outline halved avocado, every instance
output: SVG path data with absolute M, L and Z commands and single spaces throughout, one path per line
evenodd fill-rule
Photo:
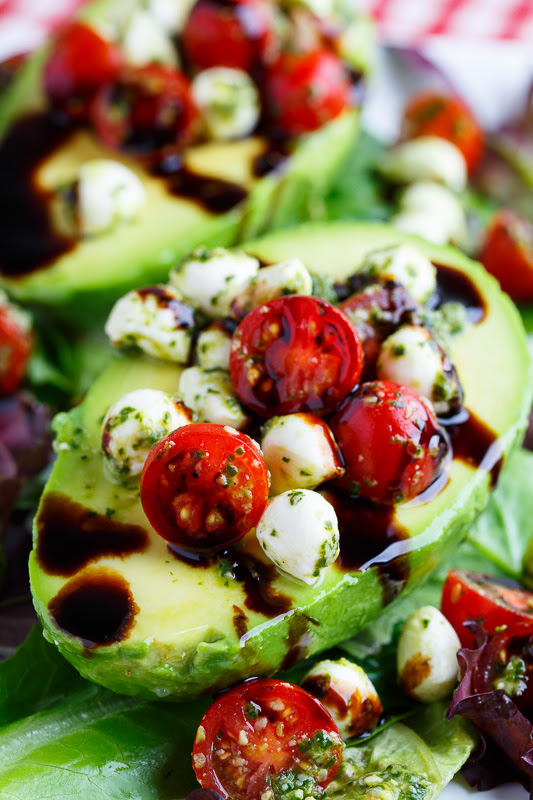
M 464 386 L 470 421 L 451 433 L 457 452 L 448 470 L 447 482 L 424 501 L 402 504 L 389 515 L 370 514 L 360 529 L 344 540 L 340 561 L 327 569 L 319 586 L 304 586 L 281 575 L 263 555 L 252 531 L 226 555 L 207 563 L 189 564 L 174 554 L 150 526 L 141 507 L 137 485 L 129 490 L 110 481 L 104 474 L 100 443 L 100 425 L 108 406 L 125 393 L 140 387 L 154 387 L 172 392 L 177 388 L 179 368 L 135 357 L 116 356 L 80 406 L 61 419 L 57 426 L 59 455 L 36 517 L 30 568 L 33 597 L 47 636 L 83 675 L 119 692 L 185 700 L 253 675 L 272 673 L 295 660 L 327 648 L 361 629 L 395 598 L 410 591 L 459 543 L 468 526 L 486 503 L 497 464 L 522 436 L 531 402 L 531 371 L 525 333 L 516 308 L 480 266 L 451 248 L 439 248 L 411 239 L 441 267 L 449 289 L 451 276 L 478 308 L 478 321 L 455 338 L 452 357 Z M 245 246 L 267 263 L 298 255 L 311 269 L 341 280 L 354 272 L 367 250 L 409 238 L 379 224 L 335 223 L 279 232 Z
M 325 194 L 358 134 L 358 112 L 350 109 L 320 129 L 291 144 L 288 157 L 276 152 L 269 167 L 273 144 L 260 134 L 232 142 L 214 142 L 188 148 L 184 155 L 185 186 L 172 190 L 172 180 L 150 174 L 135 158 L 105 149 L 89 131 L 79 129 L 46 147 L 42 113 L 46 106 L 41 83 L 46 51 L 40 52 L 29 60 L 0 104 L 0 159 L 19 164 L 11 187 L 4 178 L 0 193 L 0 206 L 5 208 L 4 218 L 11 207 L 20 225 L 21 215 L 14 204 L 19 203 L 20 188 L 39 204 L 43 243 L 38 253 L 53 253 L 51 258 L 36 256 L 34 265 L 17 263 L 26 235 L 35 249 L 36 231 L 35 217 L 24 226 L 28 229 L 14 232 L 9 222 L 0 235 L 0 283 L 17 301 L 54 307 L 62 315 L 81 324 L 92 324 L 120 295 L 133 287 L 165 280 L 170 265 L 197 245 L 230 245 L 307 218 L 314 202 Z M 78 167 L 87 160 L 100 157 L 118 159 L 138 174 L 145 186 L 149 200 L 136 222 L 97 237 L 79 240 L 48 235 L 46 220 L 52 217 L 53 192 L 75 180 Z M 82 14 L 94 17 L 111 4 L 109 0 L 90 4 Z M 16 258 L 8 257 L 6 247 L 13 236 Z M 35 164 L 29 171 L 25 168 L 33 151 Z

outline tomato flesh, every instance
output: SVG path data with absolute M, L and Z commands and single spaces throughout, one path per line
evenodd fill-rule
M 356 330 L 345 314 L 329 304 L 314 297 L 292 295 L 275 299 L 256 308 L 243 319 L 234 333 L 230 361 L 230 371 L 234 387 L 242 402 L 258 414 L 264 417 L 301 412 L 311 412 L 318 415 L 334 410 L 357 383 L 361 374 L 363 362 L 362 346 Z
M 346 474 L 337 481 L 354 496 L 365 498 L 379 504 L 391 505 L 414 497 L 426 489 L 441 472 L 450 449 L 449 439 L 439 424 L 429 402 L 406 387 L 391 381 L 375 381 L 362 385 L 357 392 L 347 397 L 342 406 L 329 423 L 345 461 Z
M 31 356 L 33 345 L 33 334 L 22 325 L 10 305 L 0 306 L 0 395 L 8 395 L 14 393 L 20 386 L 25 376 L 29 360 Z
M 141 480 L 141 501 L 147 517 L 158 534 L 177 547 L 194 552 L 214 551 L 227 547 L 240 539 L 256 525 L 267 504 L 269 487 L 268 469 L 260 452 L 249 437 L 229 427 L 210 423 L 188 424 L 169 434 L 152 449 L 145 464 Z
M 192 9 L 183 31 L 182 42 L 187 59 L 194 67 L 201 70 L 217 66 L 224 66 L 243 70 L 249 72 L 267 59 L 269 53 L 275 45 L 274 23 L 271 5 L 263 0 L 231 0 L 221 3 L 216 0 L 198 0 Z
M 352 88 L 349 74 L 340 59 L 331 51 L 324 49 L 317 49 L 307 53 L 283 53 L 269 68 L 265 75 L 263 85 L 267 115 L 275 127 L 287 135 L 296 136 L 315 130 L 336 117 L 352 104 Z
M 122 67 L 122 55 L 118 46 L 105 40 L 92 28 L 80 22 L 76 22 L 63 29 L 56 40 L 51 53 L 44 67 L 44 87 L 52 105 L 73 119 L 83 119 L 87 115 L 89 104 L 97 90 L 104 84 L 116 79 Z
M 302 788 L 305 796 L 313 794 L 313 789 L 327 787 L 339 768 L 342 755 L 342 744 L 338 728 L 329 713 L 318 700 L 299 687 L 279 680 L 255 679 L 237 686 L 217 699 L 203 717 L 196 738 L 193 751 L 193 765 L 201 786 L 219 792 L 225 800 L 259 800 L 264 792 L 273 787 L 276 795 L 286 793 L 289 787 Z
M 487 231 L 484 244 L 479 259 L 488 271 L 497 278 L 502 288 L 516 301 L 533 301 L 533 224 L 508 210 L 501 210 L 495 214 Z
M 481 623 L 489 635 L 493 634 L 498 627 L 512 625 L 518 622 L 533 622 L 533 593 L 521 588 L 510 587 L 484 575 L 460 570 L 451 570 L 448 574 L 442 590 L 441 610 L 456 631 L 463 647 L 471 648 L 475 646 L 475 635 L 464 627 L 464 622 L 471 620 Z
M 428 135 L 441 137 L 453 143 L 462 153 L 465 159 L 469 173 L 474 171 L 483 157 L 485 145 L 483 131 L 468 106 L 459 98 L 431 90 L 416 93 L 408 103 L 405 109 L 402 129 L 405 138 L 414 138 Z

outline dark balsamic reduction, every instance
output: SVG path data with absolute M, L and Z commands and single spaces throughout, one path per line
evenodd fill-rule
M 122 557 L 145 550 L 149 543 L 148 533 L 141 527 L 136 525 L 120 523 L 107 516 L 99 514 L 73 501 L 66 496 L 59 493 L 50 493 L 45 496 L 37 521 L 38 537 L 36 551 L 37 558 L 43 570 L 49 574 L 69 577 L 90 563 L 106 556 L 118 556 Z
M 447 428 L 452 444 L 454 458 L 462 461 L 470 466 L 483 469 L 489 472 L 492 487 L 496 485 L 503 463 L 503 453 L 496 434 L 482 421 L 472 413 L 463 408 L 463 420 L 458 424 L 448 424 Z
M 471 279 L 465 274 L 458 270 L 448 266 L 437 264 L 437 293 L 434 304 L 436 308 L 448 302 L 458 302 L 465 306 L 469 321 L 474 324 L 480 323 L 486 315 L 486 302 Z
M 288 139 L 269 138 L 266 143 L 264 151 L 254 158 L 252 170 L 255 177 L 261 178 L 284 167 L 294 148 Z
M 0 271 L 4 276 L 15 277 L 22 276 L 47 265 L 52 261 L 75 247 L 76 240 L 53 231 L 48 213 L 49 193 L 40 189 L 35 182 L 36 173 L 42 163 L 66 142 L 72 133 L 72 127 L 56 125 L 49 114 L 35 113 L 23 118 L 14 124 L 8 132 L 0 147 Z
M 287 638 L 287 652 L 280 667 L 281 671 L 287 669 L 307 657 L 312 641 L 312 635 L 310 630 L 310 626 L 319 624 L 316 620 L 302 613 L 296 613 L 289 618 L 289 626 Z
M 155 298 L 158 307 L 163 308 L 168 308 L 173 312 L 176 322 L 176 327 L 186 329 L 195 327 L 195 313 L 193 308 L 189 305 L 179 300 L 163 285 L 156 285 L 141 288 L 137 290 L 137 294 L 144 299 L 151 296 Z
M 233 618 L 233 624 L 236 632 L 239 638 L 246 634 L 248 630 L 248 617 L 240 607 L 234 604 L 232 607 L 234 613 Z
M 198 174 L 184 166 L 179 171 L 172 175 L 168 182 L 168 190 L 174 195 L 185 198 L 197 204 L 212 214 L 222 214 L 229 211 L 246 199 L 248 193 L 246 189 L 239 185 L 219 179 Z
M 65 584 L 56 596 L 49 602 L 49 610 L 57 626 L 68 633 L 83 640 L 87 648 L 99 645 L 109 645 L 125 639 L 133 626 L 135 616 L 139 610 L 133 599 L 129 584 L 122 575 L 111 570 L 102 568 L 83 573 Z

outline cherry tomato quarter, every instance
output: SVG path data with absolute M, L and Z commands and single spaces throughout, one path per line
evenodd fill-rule
M 101 86 L 117 78 L 122 67 L 122 56 L 118 46 L 102 38 L 94 29 L 80 22 L 75 22 L 62 30 L 55 41 L 50 55 L 44 67 L 44 87 L 52 105 L 72 119 L 82 119 L 86 117 L 91 99 Z
M 345 461 L 346 473 L 337 482 L 354 496 L 365 498 L 379 504 L 391 505 L 414 497 L 426 489 L 442 471 L 450 448 L 449 438 L 439 424 L 430 403 L 405 386 L 384 380 L 362 384 L 357 392 L 347 397 L 340 410 L 328 421 Z
M 191 141 L 195 134 L 199 123 L 199 113 L 193 100 L 188 79 L 181 71 L 172 67 L 155 64 L 129 68 L 123 71 L 120 79 L 101 88 L 91 107 L 91 120 L 96 134 L 106 146 L 116 149 L 124 146 L 142 151 L 150 152 L 174 145 L 183 146 Z
M 289 52 L 283 53 L 269 68 L 264 76 L 263 89 L 267 115 L 274 127 L 291 136 L 297 136 L 314 130 L 335 118 L 352 104 L 352 88 L 349 74 L 342 62 L 334 53 L 325 49 L 318 49 L 302 54 Z
M 314 297 L 292 295 L 275 299 L 256 308 L 243 319 L 234 333 L 230 358 L 230 371 L 234 387 L 242 402 L 259 415 L 266 417 L 302 412 L 309 412 L 319 415 L 334 411 L 358 381 L 363 367 L 363 353 L 360 339 L 354 326 L 344 313 L 327 303 Z
M 275 796 L 285 795 L 290 788 L 301 788 L 306 796 L 313 796 L 329 784 L 339 768 L 342 755 L 342 743 L 338 729 L 330 714 L 318 700 L 299 687 L 276 679 L 254 679 L 237 686 L 219 697 L 207 711 L 200 724 L 193 749 L 193 766 L 201 786 L 219 792 L 225 800 L 259 800 L 269 788 Z
M 488 271 L 497 278 L 502 288 L 516 301 L 533 301 L 533 224 L 508 210 L 501 210 L 495 214 L 489 226 L 479 259 Z
M 402 129 L 404 137 L 409 139 L 428 135 L 441 137 L 453 143 L 462 153 L 465 159 L 469 174 L 474 171 L 482 159 L 484 152 L 484 136 L 481 128 L 468 106 L 459 98 L 431 90 L 416 93 L 409 101 L 405 109 Z
M 141 501 L 148 519 L 158 534 L 175 546 L 195 552 L 214 551 L 227 547 L 240 539 L 257 524 L 267 504 L 269 488 L 269 475 L 264 459 L 258 448 L 250 437 L 227 426 L 207 423 L 185 425 L 165 437 L 151 450 L 144 467 L 141 480 Z
M 273 7 L 267 0 L 230 0 L 222 3 L 217 0 L 198 0 L 192 9 L 183 31 L 182 42 L 185 55 L 191 65 L 200 70 L 206 69 L 216 66 L 224 66 L 243 70 L 249 72 L 266 61 L 276 46 Z
M 472 674 L 473 689 L 476 694 L 498 690 L 503 690 L 512 699 L 523 715 L 529 719 L 533 718 L 533 620 L 526 622 L 517 622 L 494 635 L 485 647 Z
M 459 570 L 451 570 L 448 574 L 443 586 L 441 605 L 442 612 L 456 631 L 463 647 L 472 648 L 476 645 L 474 634 L 464 627 L 464 622 L 471 620 L 481 623 L 489 635 L 493 634 L 498 627 L 512 625 L 518 622 L 528 622 L 533 624 L 533 593 L 521 588 L 509 586 L 485 575 Z
M 29 360 L 31 356 L 33 345 L 33 335 L 24 318 L 20 317 L 15 308 L 10 305 L 0 305 L 0 395 L 8 395 L 14 393 L 20 386 L 25 376 Z

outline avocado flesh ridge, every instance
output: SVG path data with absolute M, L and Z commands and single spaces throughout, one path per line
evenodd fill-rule
M 83 675 L 119 692 L 184 700 L 253 675 L 277 671 L 289 654 L 302 657 L 332 646 L 362 628 L 382 610 L 385 600 L 383 579 L 393 556 L 403 553 L 409 567 L 404 593 L 413 589 L 460 541 L 466 529 L 486 503 L 489 493 L 489 475 L 455 459 L 450 466 L 448 483 L 438 495 L 425 505 L 407 504 L 396 509 L 396 520 L 410 532 L 411 540 L 395 544 L 375 562 L 382 561 L 381 576 L 376 565 L 350 575 L 330 566 L 317 587 L 303 586 L 279 574 L 273 586 L 292 598 L 292 609 L 271 619 L 246 608 L 246 595 L 240 582 L 223 577 L 218 563 L 208 568 L 193 568 L 169 554 L 165 542 L 150 529 L 136 492 L 111 483 L 104 474 L 100 446 L 100 421 L 111 403 L 127 391 L 148 386 L 172 392 L 177 388 L 179 368 L 133 357 L 116 357 L 91 390 L 84 403 L 69 414 L 71 429 L 80 428 L 73 450 L 61 451 L 43 497 L 42 507 L 51 492 L 59 492 L 100 513 L 115 508 L 114 520 L 139 524 L 151 535 L 148 550 L 121 558 L 106 557 L 85 569 L 105 566 L 120 572 L 128 581 L 139 612 L 128 637 L 120 643 L 85 650 L 81 641 L 56 627 L 47 608 L 50 601 L 69 579 L 46 574 L 32 551 L 29 569 L 36 608 L 48 636 Z M 502 452 L 507 453 L 524 431 L 531 399 L 530 363 L 523 328 L 515 307 L 483 269 L 452 249 L 433 247 L 411 238 L 434 261 L 462 269 L 472 278 L 486 302 L 487 313 L 483 321 L 456 338 L 452 358 L 465 387 L 466 406 L 498 435 Z M 385 225 L 338 223 L 273 234 L 245 247 L 268 262 L 298 255 L 312 270 L 325 272 L 340 279 L 352 273 L 368 249 L 409 239 Z M 252 533 L 236 546 L 267 563 Z M 248 630 L 242 639 L 235 629 L 233 605 L 248 615 Z M 395 580 L 395 568 L 390 569 L 390 581 Z
M 134 223 L 121 226 L 101 236 L 82 240 L 52 263 L 28 274 L 14 277 L 0 274 L 0 285 L 20 302 L 54 307 L 59 315 L 80 324 L 101 324 L 102 315 L 108 312 L 111 303 L 131 288 L 166 280 L 170 266 L 196 246 L 229 245 L 254 237 L 267 230 L 300 222 L 307 217 L 314 198 L 322 196 L 334 178 L 358 133 L 358 112 L 351 109 L 315 132 L 301 138 L 291 156 L 276 170 L 259 179 L 253 173 L 253 159 L 265 151 L 268 142 L 259 135 L 232 142 L 215 142 L 188 148 L 183 161 L 196 173 L 235 183 L 247 192 L 247 197 L 229 212 L 214 215 L 192 200 L 173 195 L 167 190 L 165 180 L 150 176 L 134 158 L 105 148 L 88 132 L 78 132 L 42 164 L 37 176 L 37 185 L 47 189 L 60 187 L 75 179 L 78 166 L 91 158 L 110 158 L 119 160 L 139 175 L 148 193 L 148 202 Z M 14 121 L 28 112 L 46 108 L 39 86 L 44 53 L 40 52 L 28 61 L 0 106 L 0 134 Z

